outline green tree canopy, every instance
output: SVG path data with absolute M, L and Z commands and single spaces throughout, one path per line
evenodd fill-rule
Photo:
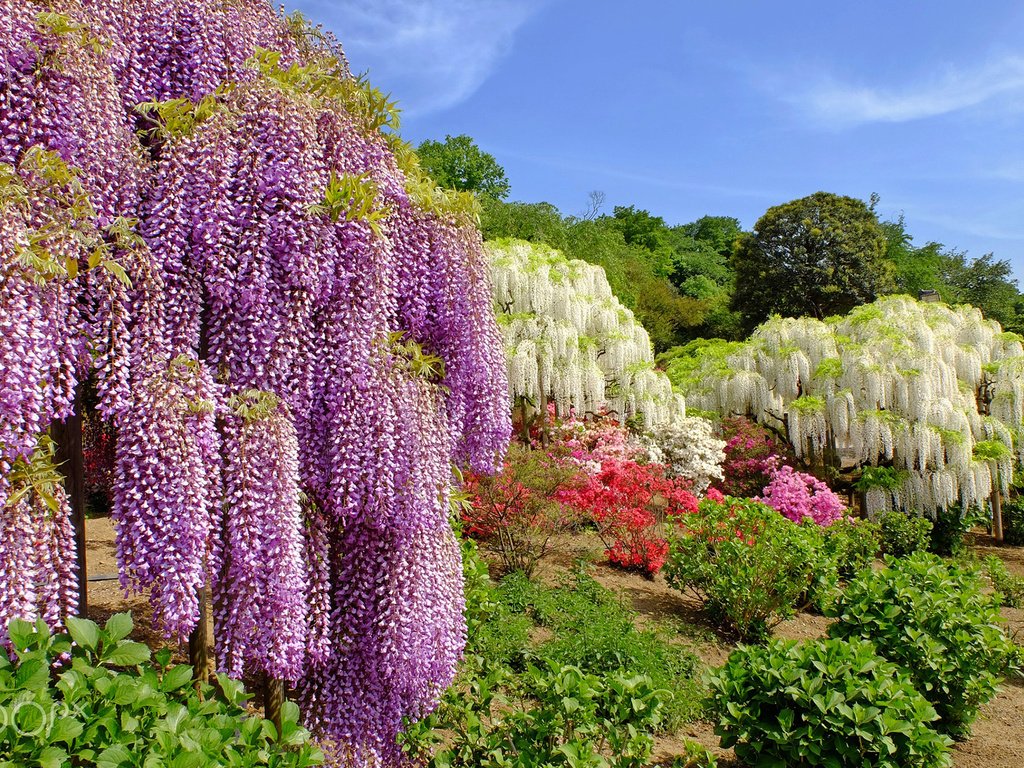
M 510 191 L 510 184 L 502 167 L 491 154 L 481 151 L 470 136 L 464 135 L 454 136 L 448 135 L 443 143 L 433 140 L 427 140 L 421 143 L 417 149 L 421 165 L 442 188 L 476 192 L 498 199 L 505 199 Z
M 735 217 L 719 216 L 703 216 L 695 221 L 676 228 L 684 234 L 710 247 L 716 252 L 723 256 L 731 256 L 736 242 L 743 233 L 739 222 Z
M 893 266 L 885 257 L 887 241 L 874 212 L 860 199 L 823 192 L 818 193 L 769 209 L 757 222 L 753 232 L 739 239 L 733 261 L 737 277 L 732 306 L 742 315 L 744 327 L 750 331 L 770 315 L 825 317 L 843 313 L 894 289 Z
M 997 260 L 991 253 L 969 260 L 964 252 L 944 249 L 943 245 L 933 242 L 915 248 L 910 234 L 906 231 L 904 220 L 901 215 L 898 220 L 885 222 L 881 225 L 887 241 L 886 253 L 895 270 L 896 291 L 917 297 L 922 290 L 937 290 L 942 299 L 949 304 L 971 304 L 981 309 L 987 317 L 998 320 L 1004 327 L 1017 331 L 1021 329 L 1020 311 L 1023 298 L 1012 275 L 1012 268 L 1008 260 Z

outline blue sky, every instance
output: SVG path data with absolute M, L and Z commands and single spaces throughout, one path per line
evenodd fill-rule
M 567 214 L 585 212 L 591 190 L 605 192 L 607 213 L 615 205 L 637 205 L 676 224 L 707 214 L 736 216 L 748 229 L 768 207 L 821 190 L 867 199 L 875 191 L 883 219 L 903 215 L 917 245 L 934 240 L 977 257 L 989 251 L 1012 262 L 1024 285 L 1024 3 L 994 0 L 976 4 L 938 0 L 866 0 L 856 3 L 726 1 L 440 0 L 290 0 L 289 5 L 336 32 L 355 71 L 368 71 L 374 84 L 396 97 L 403 108 L 402 135 L 412 143 L 466 133 L 505 167 L 515 200 L 551 202 Z

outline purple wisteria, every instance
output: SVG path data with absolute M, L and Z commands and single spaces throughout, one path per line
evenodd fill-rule
M 74 610 L 73 552 L 60 493 L 55 514 L 25 478 L 50 423 L 71 413 L 76 391 L 88 384 L 117 433 L 113 502 L 122 584 L 150 594 L 157 623 L 171 636 L 183 637 L 197 624 L 199 588 L 212 586 L 219 664 L 233 674 L 264 673 L 293 681 L 308 724 L 324 738 L 343 765 L 397 764 L 395 737 L 403 718 L 423 715 L 451 681 L 464 638 L 460 554 L 448 520 L 452 464 L 494 468 L 510 438 L 505 366 L 479 234 L 466 220 L 419 197 L 420 180 L 379 130 L 386 107 L 375 92 L 350 78 L 341 53 L 279 18 L 264 0 L 65 0 L 53 2 L 0 1 L 0 533 L 0 617 L 41 614 L 54 623 Z M 24 548 L 46 541 L 30 564 Z

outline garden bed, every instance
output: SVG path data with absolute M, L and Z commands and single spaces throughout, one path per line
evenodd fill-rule
M 669 587 L 662 575 L 648 580 L 608 565 L 598 557 L 592 575 L 602 585 L 622 596 L 637 614 L 638 625 L 678 626 L 681 637 L 708 666 L 721 666 L 734 646 L 703 614 L 700 602 L 692 596 Z M 1024 679 L 1018 677 L 1005 680 L 997 697 L 983 708 L 970 740 L 956 744 L 953 749 L 955 768 L 1018 768 L 1024 764 Z M 697 722 L 685 726 L 678 734 L 657 737 L 655 755 L 657 762 L 667 765 L 683 749 L 684 737 L 699 742 L 718 756 L 720 768 L 739 768 L 731 750 L 721 750 L 712 723 Z M 600 543 L 595 537 L 585 534 L 566 538 L 559 542 L 558 553 L 546 561 L 539 578 L 553 582 L 580 557 L 591 557 L 600 553 Z M 799 640 L 823 637 L 830 619 L 811 613 L 801 612 L 773 629 L 773 636 Z M 971 548 L 979 558 L 994 554 L 1000 557 L 1014 574 L 1024 576 L 1024 547 L 1000 547 L 987 535 L 973 533 L 968 536 Z M 1007 633 L 1019 643 L 1024 642 L 1024 610 L 1005 607 L 1001 611 L 1007 622 Z
M 663 576 L 647 579 L 600 562 L 601 543 L 596 536 L 587 534 L 559 537 L 553 554 L 542 564 L 536 578 L 553 585 L 581 558 L 597 560 L 592 572 L 596 582 L 620 595 L 637 614 L 636 621 L 641 628 L 657 626 L 675 629 L 681 643 L 693 650 L 707 666 L 719 666 L 726 660 L 734 644 L 703 616 L 699 600 L 669 587 Z M 1024 763 L 1024 678 L 1005 680 L 998 696 L 983 709 L 980 719 L 974 724 L 972 739 L 954 746 L 954 768 L 1017 768 Z M 113 612 L 130 609 L 136 620 L 135 638 L 156 647 L 164 644 L 152 626 L 152 615 L 144 596 L 125 599 L 116 580 L 92 581 L 89 586 L 90 617 L 100 621 Z M 738 767 L 731 750 L 721 750 L 711 722 L 696 722 L 685 725 L 677 734 L 657 737 L 655 755 L 657 763 L 667 765 L 683 749 L 684 739 L 692 739 L 709 748 L 719 759 L 720 768 Z M 117 573 L 113 529 L 109 519 L 97 519 L 88 521 L 89 576 L 111 575 Z M 773 629 L 774 636 L 792 639 L 809 639 L 823 636 L 829 620 L 819 615 L 802 612 Z M 998 547 L 986 536 L 971 534 L 971 547 L 980 558 L 993 553 L 1002 558 L 1012 572 L 1024 576 L 1024 547 Z M 1003 608 L 1008 633 L 1019 641 L 1024 639 L 1024 609 Z

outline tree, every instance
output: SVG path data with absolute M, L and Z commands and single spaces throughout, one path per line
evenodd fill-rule
M 464 135 L 454 136 L 448 135 L 443 143 L 432 140 L 423 141 L 416 150 L 421 164 L 441 188 L 478 193 L 497 199 L 504 199 L 510 194 L 510 184 L 502 167 L 491 154 L 481 151 L 470 136 Z
M 513 403 L 524 397 L 541 409 L 552 399 L 564 415 L 572 408 L 581 415 L 608 408 L 624 419 L 639 414 L 651 425 L 681 417 L 685 412 L 683 399 L 674 393 L 666 375 L 655 370 L 650 337 L 631 312 L 614 297 L 602 268 L 579 260 L 571 260 L 549 247 L 512 240 L 488 242 L 496 310 L 504 338 L 509 370 L 509 387 Z
M 902 296 L 890 296 L 853 310 L 849 315 L 820 321 L 812 318 L 771 318 L 744 343 L 706 342 L 679 350 L 667 363 L 667 373 L 692 408 L 748 417 L 787 436 L 796 455 L 815 465 L 879 467 L 861 477 L 869 512 L 895 507 L 930 515 L 959 502 L 966 508 L 984 505 L 994 490 L 1006 491 L 1014 475 L 1014 456 L 1021 453 L 1019 428 L 1024 414 L 1024 348 L 1021 337 L 1005 332 L 974 307 L 921 302 Z
M 964 254 L 956 252 L 945 257 L 941 272 L 954 301 L 971 304 L 982 309 L 986 315 L 1004 324 L 1013 323 L 1017 316 L 1016 304 L 1021 298 L 1016 281 L 1012 277 L 1012 266 L 1008 260 L 996 260 L 991 252 L 968 262 Z
M 602 216 L 592 219 L 586 218 L 562 217 L 556 208 L 547 203 L 505 202 L 485 197 L 482 201 L 481 226 L 486 240 L 521 239 L 548 245 L 564 253 L 567 258 L 585 261 L 603 268 L 614 295 L 634 313 L 648 332 L 656 350 L 662 351 L 690 339 L 714 307 L 700 295 L 683 295 L 666 276 L 672 267 L 673 249 L 663 249 L 664 263 L 658 268 L 655 255 L 642 245 L 626 242 L 622 227 L 633 218 L 661 222 L 659 218 L 633 208 L 617 208 L 620 217 Z M 662 224 L 653 228 L 659 237 L 666 237 L 669 241 L 692 242 L 687 236 L 675 234 Z
M 742 316 L 745 328 L 750 331 L 770 315 L 825 317 L 846 312 L 892 290 L 892 266 L 885 260 L 886 239 L 872 210 L 860 199 L 819 192 L 770 209 L 758 220 L 752 233 L 740 239 L 733 261 L 736 272 L 736 286 L 732 305 Z
M 722 216 L 703 216 L 695 221 L 675 228 L 696 241 L 706 244 L 722 256 L 731 256 L 736 242 L 744 233 L 737 218 Z
M 506 372 L 482 247 L 467 194 L 446 194 L 433 185 L 392 132 L 394 108 L 379 91 L 350 77 L 337 49 L 293 19 L 286 24 L 269 2 L 106 0 L 0 0 L 0 61 L 19 63 L 3 67 L 0 106 L 0 627 L 14 616 L 58 624 L 75 612 L 80 570 L 60 462 L 51 435 L 62 421 L 79 421 L 87 388 L 97 417 L 113 424 L 115 467 L 111 493 L 121 585 L 149 596 L 155 627 L 177 641 L 193 633 L 205 650 L 204 595 L 210 585 L 218 667 L 292 681 L 307 723 L 348 765 L 403 765 L 396 737 L 406 718 L 425 715 L 454 677 L 465 635 L 461 556 L 451 522 L 452 464 L 487 471 L 497 466 L 510 438 Z M 0 629 L 0 655 L 10 647 Z

